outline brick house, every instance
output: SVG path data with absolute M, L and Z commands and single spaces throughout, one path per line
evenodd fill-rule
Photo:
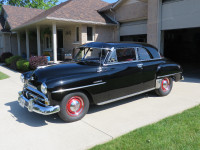
M 0 17 L 1 26 L 0 27 L 0 53 L 7 51 L 11 51 L 16 55 L 20 55 L 25 54 L 27 58 L 32 55 L 41 55 L 46 51 L 51 53 L 56 63 L 57 59 L 57 55 L 62 48 L 67 54 L 71 52 L 73 48 L 77 47 L 82 44 L 93 41 L 102 42 L 134 41 L 141 42 L 146 42 L 157 47 L 161 53 L 175 61 L 179 60 L 184 61 L 186 60 L 190 62 L 200 61 L 200 43 L 200 16 L 200 0 L 119 0 L 115 3 L 110 4 L 99 0 L 69 0 L 48 10 L 43 10 L 9 6 L 3 6 Z M 190 50 L 190 55 L 188 55 L 188 50 Z
M 117 23 L 103 13 L 98 12 L 99 9 L 108 5 L 109 4 L 100 0 L 69 0 L 60 4 L 47 10 L 34 9 L 30 8 L 17 7 L 4 5 L 2 6 L 1 17 L 0 49 L 1 53 L 4 52 L 9 51 L 16 55 L 23 55 L 27 57 L 28 60 L 31 55 L 43 55 L 44 52 L 48 52 L 52 55 L 54 62 L 57 62 L 59 55 L 56 55 L 60 52 L 70 53 L 72 49 L 85 43 L 95 41 L 108 42 L 112 42 L 117 41 Z

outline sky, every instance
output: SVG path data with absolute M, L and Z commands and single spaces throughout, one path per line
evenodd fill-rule
M 109 3 L 112 3 L 118 1 L 116 0 L 102 0 L 107 2 Z M 59 0 L 59 2 L 63 2 L 67 0 Z

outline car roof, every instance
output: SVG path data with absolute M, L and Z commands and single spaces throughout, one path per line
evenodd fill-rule
M 98 48 L 114 48 L 112 47 L 117 48 L 123 48 L 138 47 L 151 47 L 156 49 L 155 47 L 151 45 L 146 43 L 132 42 L 131 43 L 129 42 L 111 43 L 95 42 L 90 42 L 92 43 L 88 43 L 81 46 L 81 47 L 85 47 Z

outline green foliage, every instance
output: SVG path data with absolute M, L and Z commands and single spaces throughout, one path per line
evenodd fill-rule
M 58 3 L 58 0 L 0 0 L 0 5 L 4 4 L 2 3 L 9 5 L 15 6 L 26 7 L 31 8 L 44 9 L 48 9 L 54 6 Z
M 122 136 L 102 145 L 98 145 L 90 150 L 199 150 L 200 148 L 200 106 L 198 106 L 179 114 L 178 114 L 160 121 L 156 123 L 140 128 Z
M 17 69 L 20 70 L 24 69 L 23 68 L 23 64 L 26 62 L 29 62 L 26 60 L 18 60 L 16 64 L 17 65 Z
M 6 64 L 6 65 L 10 65 L 14 62 L 16 62 L 21 59 L 23 58 L 20 56 L 13 56 L 9 58 L 8 58 L 5 60 Z
M 30 69 L 29 65 L 30 67 L 29 62 L 30 61 L 24 60 L 20 60 L 16 62 L 17 68 L 18 70 L 25 71 L 29 71 Z
M 25 62 L 23 65 L 22 71 L 29 71 L 30 70 L 30 66 L 29 62 Z

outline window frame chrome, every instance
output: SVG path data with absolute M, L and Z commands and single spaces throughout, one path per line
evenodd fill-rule
M 110 64 L 106 62 L 105 63 L 106 57 L 103 64 L 103 66 L 108 66 L 115 65 L 124 64 L 138 62 L 144 62 L 156 60 L 160 60 L 164 59 L 160 56 L 160 58 L 151 59 L 147 60 L 139 60 L 138 51 L 139 48 L 144 48 L 146 51 L 146 48 L 142 47 L 131 47 L 117 48 L 117 49 L 113 47 L 113 50 L 110 51 L 112 52 L 114 50 L 128 48 L 134 48 L 135 50 L 136 56 L 136 60 L 123 62 L 110 63 Z M 108 59 L 110 59 L 111 53 L 109 57 Z M 159 53 L 158 51 L 159 55 L 161 54 Z

